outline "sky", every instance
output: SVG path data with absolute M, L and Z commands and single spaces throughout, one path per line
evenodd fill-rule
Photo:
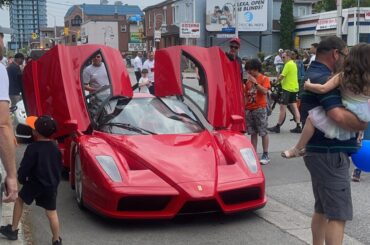
M 47 4 L 47 12 L 48 26 L 50 27 L 54 26 L 54 17 L 57 26 L 64 26 L 64 16 L 67 11 L 71 6 L 84 3 L 89 4 L 98 4 L 101 2 L 98 0 L 69 0 L 65 1 L 55 0 L 46 0 Z M 137 5 L 142 9 L 149 6 L 165 1 L 163 0 L 121 0 L 122 4 Z M 0 9 L 0 26 L 6 27 L 10 27 L 9 12 L 9 8 Z M 115 0 L 109 0 L 109 4 L 114 4 Z M 5 39 L 5 43 L 8 41 L 9 37 L 8 38 L 6 34 Z

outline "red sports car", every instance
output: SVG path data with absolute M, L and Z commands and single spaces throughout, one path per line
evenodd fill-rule
M 129 219 L 152 218 L 172 218 L 178 214 L 217 211 L 230 213 L 261 208 L 266 204 L 265 179 L 255 151 L 250 142 L 242 133 L 245 129 L 242 87 L 239 78 L 239 68 L 236 62 L 230 62 L 221 49 L 215 47 L 209 48 L 179 46 L 158 50 L 155 55 L 155 81 L 152 85 L 155 89 L 155 96 L 148 93 L 133 92 L 128 73 L 119 52 L 109 47 L 97 45 L 67 46 L 57 45 L 38 60 L 27 64 L 24 73 L 24 99 L 28 115 L 49 114 L 58 122 L 59 128 L 56 137 L 63 155 L 64 167 L 69 170 L 70 184 L 75 191 L 77 203 L 108 217 Z M 94 89 L 86 89 L 92 81 L 100 85 Z

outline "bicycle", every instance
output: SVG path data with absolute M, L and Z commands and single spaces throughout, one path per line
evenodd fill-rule
M 271 86 L 270 93 L 267 94 L 268 106 L 269 107 L 271 112 L 269 113 L 270 115 L 275 108 L 276 106 L 276 104 L 280 104 L 281 96 L 283 91 L 280 82 L 277 82 L 274 78 L 271 82 Z M 290 105 L 288 105 L 287 108 L 291 115 L 292 115 L 292 119 L 289 120 L 291 121 L 295 121 L 295 117 L 294 112 Z M 286 119 L 286 114 L 281 124 L 282 125 L 283 125 Z

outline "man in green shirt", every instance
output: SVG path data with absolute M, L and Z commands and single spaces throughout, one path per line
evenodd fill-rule
M 298 76 L 298 72 L 296 63 L 292 60 L 293 52 L 289 50 L 287 50 L 282 54 L 282 58 L 284 63 L 284 67 L 282 72 L 279 76 L 277 80 L 281 82 L 282 92 L 281 97 L 279 102 L 280 104 L 280 110 L 279 117 L 277 125 L 267 129 L 272 132 L 280 133 L 280 127 L 283 123 L 286 115 L 286 109 L 289 104 L 292 110 L 295 116 L 295 121 L 297 124 L 296 128 L 290 130 L 290 132 L 295 133 L 301 133 L 302 129 L 300 125 L 300 115 L 297 104 L 297 96 L 299 89 Z

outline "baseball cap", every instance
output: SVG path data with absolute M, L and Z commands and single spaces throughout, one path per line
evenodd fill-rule
M 56 123 L 53 118 L 47 115 L 44 115 L 39 117 L 35 116 L 30 116 L 26 118 L 26 124 L 33 129 L 43 136 L 45 137 L 49 137 L 54 133 L 56 132 L 57 128 L 57 127 Z
M 279 53 L 283 53 L 283 49 L 280 48 L 278 51 Z
M 238 38 L 234 38 L 230 39 L 229 43 L 235 42 L 236 43 L 240 46 L 240 39 Z

